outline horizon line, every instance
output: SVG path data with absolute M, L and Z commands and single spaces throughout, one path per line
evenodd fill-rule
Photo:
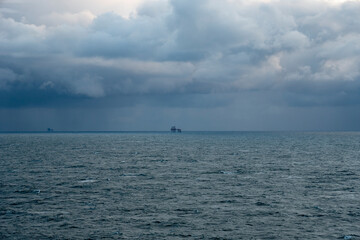
M 171 131 L 169 130 L 57 130 L 48 131 L 46 130 L 41 131 L 37 130 L 15 130 L 1 131 L 0 129 L 0 133 L 50 133 L 48 134 L 55 133 L 156 133 L 154 132 L 163 133 L 171 133 Z M 184 131 L 183 129 L 182 133 L 191 132 L 215 132 L 213 133 L 220 132 L 274 132 L 360 132 L 360 130 L 192 130 Z

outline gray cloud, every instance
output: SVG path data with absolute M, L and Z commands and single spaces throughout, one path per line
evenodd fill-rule
M 65 8 L 56 12 L 52 4 L 35 0 L 35 4 L 44 4 L 42 8 L 25 13 L 26 2 L 4 3 L 0 15 L 0 108 L 17 108 L 40 107 L 53 108 L 74 106 L 85 107 L 120 107 L 145 105 L 149 106 L 210 108 L 229 107 L 235 104 L 240 95 L 249 97 L 241 100 L 252 106 L 253 98 L 263 98 L 265 102 L 284 107 L 332 107 L 347 106 L 358 107 L 360 103 L 360 26 L 360 3 L 355 1 L 332 5 L 319 1 L 282 1 L 258 2 L 207 0 L 192 1 L 188 0 L 147 1 L 138 8 L 137 13 L 125 18 L 114 12 L 96 14 L 79 6 L 72 12 Z

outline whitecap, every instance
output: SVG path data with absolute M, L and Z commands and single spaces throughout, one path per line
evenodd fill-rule
M 97 182 L 97 180 L 87 179 L 88 180 L 84 180 L 78 181 L 81 183 L 92 183 Z

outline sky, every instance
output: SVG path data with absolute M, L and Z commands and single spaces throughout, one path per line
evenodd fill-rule
M 272 131 L 277 130 L 360 131 L 360 1 L 351 0 L 130 0 L 0 0 L 0 131 L 42 131 L 48 128 L 65 131 L 168 131 L 173 124 L 185 131 L 195 130 L 202 131 Z

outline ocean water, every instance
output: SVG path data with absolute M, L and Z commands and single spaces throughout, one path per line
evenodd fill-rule
M 360 133 L 356 132 L 209 132 L 155 133 L 90 133 L 0 134 L 0 239 L 6 239 L 360 239 Z

